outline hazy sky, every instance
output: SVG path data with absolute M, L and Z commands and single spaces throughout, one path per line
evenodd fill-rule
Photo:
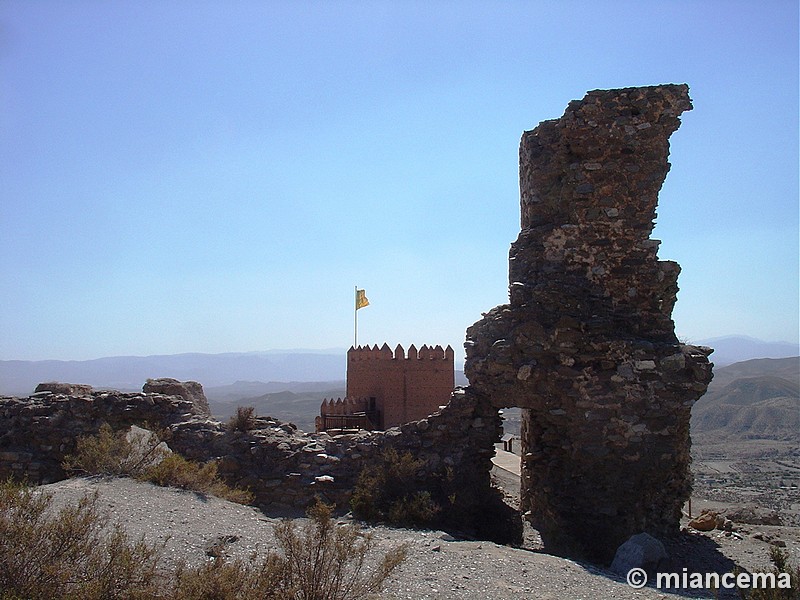
M 359 311 L 359 343 L 451 344 L 461 355 L 465 329 L 490 308 L 507 301 L 507 250 L 519 232 L 518 147 L 521 132 L 562 114 L 568 102 L 592 89 L 687 82 L 695 105 L 671 140 L 671 171 L 661 192 L 655 237 L 663 240 L 659 256 L 682 264 L 675 318 L 677 334 L 689 340 L 739 333 L 767 340 L 798 340 L 798 1 L 685 0 L 472 2 L 134 1 L 105 2 L 0 0 L 0 359 L 83 359 L 112 355 L 344 347 L 353 343 L 354 285 L 365 288 L 372 305 Z

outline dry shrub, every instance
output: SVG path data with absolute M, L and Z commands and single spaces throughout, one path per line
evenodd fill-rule
M 62 464 L 63 469 L 70 473 L 81 473 L 89 475 L 130 476 L 165 487 L 175 487 L 215 496 L 234 502 L 247 504 L 253 501 L 253 495 L 248 491 L 228 486 L 218 476 L 216 463 L 210 462 L 202 465 L 188 460 L 176 453 L 172 453 L 160 440 L 167 435 L 162 432 L 160 436 L 146 430 L 114 432 L 108 424 L 103 424 L 97 435 L 78 438 L 75 454 L 66 456 Z
M 771 571 L 767 568 L 760 568 L 756 572 L 774 574 L 777 582 L 782 573 L 785 579 L 788 573 L 790 588 L 760 588 L 747 591 L 740 589 L 740 596 L 746 600 L 800 600 L 800 564 L 793 567 L 789 564 L 789 553 L 776 546 L 770 546 L 770 559 L 773 565 Z
M 222 558 L 216 558 L 199 566 L 189 568 L 184 565 L 177 567 L 170 600 L 205 600 L 210 599 L 229 600 L 256 600 L 280 598 L 277 591 L 279 587 L 281 571 L 276 563 L 277 555 L 270 554 L 266 560 L 258 564 L 253 557 L 249 562 L 238 560 L 227 562 Z
M 224 600 L 359 600 L 371 597 L 380 592 L 389 576 L 407 558 L 407 545 L 401 545 L 389 550 L 376 562 L 371 556 L 375 543 L 371 535 L 365 534 L 354 524 L 336 525 L 332 519 L 332 507 L 318 501 L 308 511 L 309 520 L 300 526 L 294 521 L 284 520 L 274 528 L 280 552 L 268 554 L 265 560 L 257 562 L 253 556 L 249 562 L 240 560 L 227 562 L 220 558 L 193 568 L 183 566 L 178 569 L 173 600 L 201 600 L 210 598 Z
M 280 551 L 269 553 L 261 562 L 254 558 L 227 562 L 221 558 L 192 567 L 183 565 L 172 571 L 159 567 L 164 546 L 149 546 L 142 540 L 132 543 L 119 526 L 104 534 L 109 519 L 97 509 L 97 495 L 84 497 L 78 504 L 55 513 L 50 509 L 52 497 L 36 490 L 8 482 L 0 486 L 0 600 L 104 600 L 108 599 L 221 600 L 361 600 L 379 593 L 389 576 L 407 557 L 407 545 L 393 548 L 380 557 L 373 557 L 374 539 L 354 525 L 336 525 L 331 517 L 332 507 L 318 502 L 308 512 L 309 520 L 301 525 L 287 519 L 274 528 Z
M 175 487 L 209 495 L 213 495 L 231 501 L 246 505 L 254 500 L 251 492 L 237 488 L 232 488 L 219 479 L 217 472 L 217 465 L 214 461 L 203 464 L 199 464 L 188 460 L 173 452 L 157 464 L 147 469 L 139 478 L 144 481 L 148 481 L 164 487 Z
M 5 600 L 20 598 L 33 600 L 79 598 L 86 600 L 123 598 L 132 599 L 156 598 L 160 586 L 157 564 L 160 557 L 160 548 L 146 545 L 143 540 L 132 542 L 120 528 L 114 528 L 109 535 L 102 532 L 108 520 L 97 508 L 97 496 L 86 496 L 73 506 L 66 507 L 55 513 L 51 510 L 52 496 L 8 481 L 0 485 L 0 589 Z
M 245 407 L 239 406 L 235 415 L 231 417 L 227 425 L 229 431 L 234 432 L 238 431 L 243 432 L 249 431 L 255 428 L 256 424 L 256 419 L 255 408 L 252 406 L 247 406 Z
M 275 534 L 282 552 L 281 563 L 283 574 L 280 588 L 286 597 L 302 600 L 342 600 L 365 598 L 380 591 L 388 577 L 407 557 L 407 547 L 403 545 L 389 550 L 371 570 L 367 571 L 367 560 L 375 544 L 373 537 L 351 524 L 337 526 L 332 519 L 332 507 L 318 500 L 308 511 L 309 520 L 302 526 L 287 520 L 276 526 Z
M 169 449 L 161 442 L 164 432 L 159 435 L 141 428 L 133 428 L 114 432 L 110 426 L 105 422 L 100 428 L 97 435 L 78 437 L 75 453 L 65 457 L 61 467 L 68 473 L 77 474 L 119 476 L 137 476 L 169 454 Z

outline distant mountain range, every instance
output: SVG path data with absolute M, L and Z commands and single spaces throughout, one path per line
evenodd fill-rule
M 237 394 L 250 383 L 250 397 L 280 391 L 292 391 L 296 384 L 306 384 L 310 382 L 322 382 L 322 387 L 330 387 L 329 382 L 344 382 L 346 377 L 346 349 L 328 350 L 299 350 L 212 354 L 191 353 L 170 355 L 108 357 L 82 361 L 60 361 L 56 360 L 32 361 L 0 360 L 0 395 L 26 396 L 32 393 L 38 383 L 52 381 L 89 384 L 96 388 L 106 388 L 124 391 L 139 391 L 148 378 L 169 377 L 184 381 L 191 380 L 200 382 L 206 388 L 237 385 Z M 456 371 L 456 383 L 463 386 L 466 382 L 462 371 Z
M 732 335 L 696 341 L 689 341 L 692 345 L 709 346 L 715 350 L 709 359 L 718 367 L 757 358 L 782 358 L 800 356 L 800 344 L 785 342 L 767 342 L 746 336 L 738 335 Z
M 275 351 L 242 353 L 202 354 L 196 353 L 140 357 L 134 356 L 112 357 L 81 361 L 0 361 L 0 394 L 22 396 L 32 393 L 37 384 L 44 381 L 58 381 L 89 384 L 97 388 L 110 388 L 120 390 L 140 390 L 148 378 L 171 377 L 180 380 L 195 380 L 207 387 L 230 385 L 238 381 L 274 382 L 344 381 L 346 371 L 346 349 L 323 351 Z
M 30 394 L 38 383 L 45 381 L 61 381 L 73 383 L 86 383 L 98 388 L 110 388 L 122 390 L 139 390 L 148 378 L 164 377 L 199 381 L 206 389 L 237 384 L 237 382 L 251 382 L 249 397 L 282 391 L 297 391 L 292 386 L 297 383 L 322 382 L 325 388 L 335 389 L 341 386 L 330 382 L 344 382 L 346 374 L 346 349 L 331 349 L 322 351 L 300 350 L 213 354 L 192 353 L 169 355 L 109 357 L 83 361 L 22 361 L 10 360 L 0 361 L 0 394 L 23 396 Z M 707 345 L 716 349 L 711 358 L 717 368 L 737 362 L 755 358 L 781 358 L 800 355 L 800 345 L 783 342 L 767 342 L 743 336 L 729 336 L 692 342 L 698 345 Z M 466 384 L 462 371 L 456 371 L 456 384 Z
M 84 361 L 0 361 L 0 395 L 28 396 L 42 381 L 58 381 L 89 384 L 96 388 L 111 388 L 121 390 L 140 390 L 147 378 L 170 377 L 181 380 L 194 380 L 202 383 L 214 414 L 223 419 L 234 413 L 238 405 L 255 406 L 257 413 L 296 423 L 303 430 L 313 430 L 313 421 L 323 398 L 336 398 L 345 395 L 346 349 L 322 351 L 279 351 L 215 354 L 186 354 L 138 357 L 113 357 Z M 738 336 L 694 342 L 714 347 L 714 378 L 707 393 L 695 405 L 692 415 L 692 435 L 726 436 L 735 439 L 759 437 L 788 440 L 800 438 L 800 360 L 797 346 L 786 343 L 770 343 Z M 461 370 L 456 372 L 456 385 L 468 383 Z M 728 363 L 734 356 L 744 356 L 752 360 Z M 795 358 L 780 358 L 788 352 Z M 779 358 L 760 358 L 765 355 Z

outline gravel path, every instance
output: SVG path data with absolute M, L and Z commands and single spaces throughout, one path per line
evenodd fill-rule
M 646 599 L 688 597 L 708 597 L 693 591 L 678 597 L 652 588 L 636 590 L 603 569 L 537 552 L 497 545 L 491 542 L 459 541 L 442 532 L 398 529 L 379 526 L 363 528 L 373 533 L 379 548 L 387 549 L 402 543 L 409 543 L 409 557 L 392 577 L 382 597 L 390 599 L 451 599 L 456 600 L 514 599 Z M 164 558 L 171 563 L 181 558 L 193 563 L 209 560 L 209 552 L 223 549 L 225 556 L 248 558 L 255 552 L 260 555 L 276 546 L 272 528 L 282 517 L 299 515 L 264 514 L 260 510 L 193 493 L 125 479 L 76 478 L 41 487 L 52 494 L 55 508 L 76 501 L 86 493 L 99 492 L 98 506 L 135 537 L 144 536 L 148 543 L 166 542 Z M 677 554 L 691 553 L 692 548 L 678 549 Z

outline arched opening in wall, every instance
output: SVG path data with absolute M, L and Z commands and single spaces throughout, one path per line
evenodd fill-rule
M 502 409 L 498 411 L 502 419 L 503 430 L 500 441 L 495 444 L 495 454 L 493 460 L 492 478 L 495 485 L 503 490 L 506 503 L 518 510 L 520 509 L 521 489 L 521 458 L 522 454 L 521 435 L 521 415 L 522 409 L 515 407 Z

